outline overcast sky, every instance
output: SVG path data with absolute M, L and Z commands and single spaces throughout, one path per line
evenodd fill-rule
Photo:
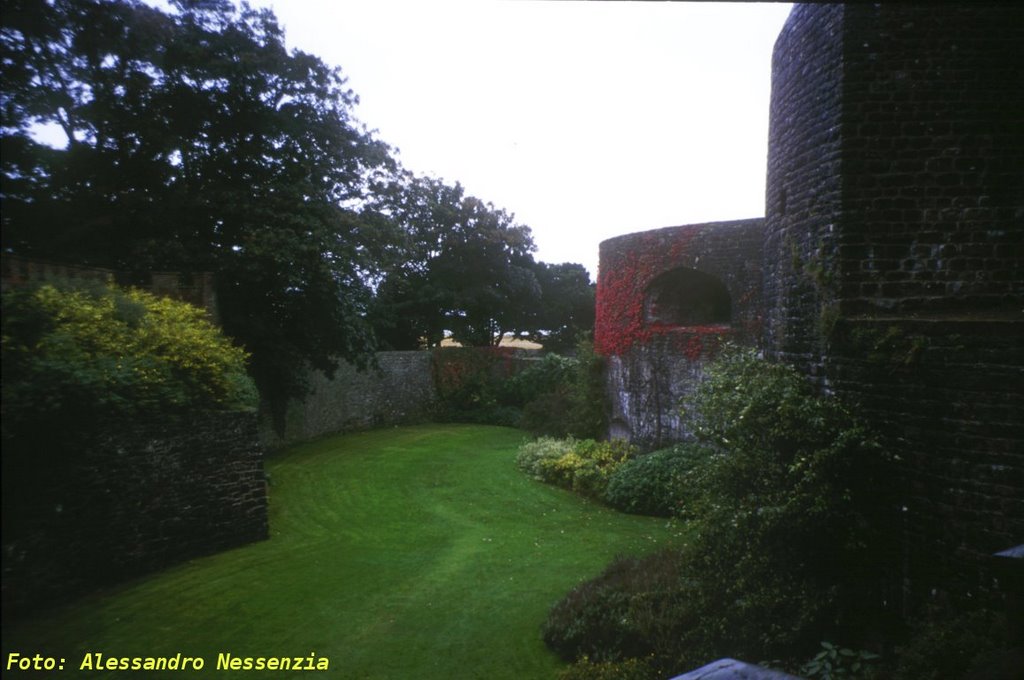
M 508 211 L 533 230 L 539 261 L 583 263 L 595 278 L 599 242 L 616 235 L 665 226 L 763 215 L 771 50 L 791 5 L 776 3 L 603 2 L 504 0 L 389 2 L 385 0 L 253 0 L 252 5 L 272 7 L 285 30 L 287 43 L 341 67 L 361 101 L 355 113 L 384 141 L 399 148 L 401 162 L 412 171 L 462 183 L 467 192 Z

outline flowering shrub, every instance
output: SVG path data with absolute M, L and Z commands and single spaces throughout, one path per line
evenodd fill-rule
M 14 290 L 4 295 L 3 361 L 5 373 L 3 388 L 4 416 L 16 422 L 25 419 L 50 421 L 52 425 L 70 418 L 84 422 L 85 418 L 150 413 L 178 413 L 195 409 L 237 408 L 255 406 L 257 396 L 245 369 L 247 353 L 234 345 L 194 306 L 133 289 L 124 290 L 111 286 L 46 284 L 33 289 Z
M 571 437 L 563 439 L 542 437 L 520 447 L 517 457 L 517 463 L 524 472 L 537 480 L 572 490 L 583 495 L 600 498 L 603 494 L 609 479 L 616 469 L 636 454 L 635 450 L 624 441 L 599 442 L 591 439 L 577 440 Z

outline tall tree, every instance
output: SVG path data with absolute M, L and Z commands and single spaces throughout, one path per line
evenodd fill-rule
M 534 325 L 537 330 L 535 337 L 546 349 L 554 351 L 565 351 L 576 347 L 580 337 L 592 332 L 595 318 L 595 288 L 585 267 L 576 263 L 550 264 L 538 261 L 535 272 L 541 289 L 541 299 L 537 309 L 537 318 Z
M 301 393 L 304 364 L 330 371 L 338 357 L 365 363 L 374 345 L 364 316 L 370 297 L 366 276 L 376 265 L 368 246 L 378 242 L 375 223 L 361 219 L 356 209 L 393 169 L 390 150 L 352 117 L 357 100 L 339 71 L 311 55 L 285 49 L 282 31 L 271 11 L 236 7 L 227 0 L 174 0 L 169 14 L 131 0 L 3 0 L 0 57 L 3 81 L 3 247 L 9 251 L 70 259 L 130 270 L 159 268 L 216 271 L 223 326 L 253 354 L 252 370 L 262 393 L 280 400 Z M 64 149 L 51 149 L 32 140 L 33 127 L 47 124 L 61 129 L 68 140 Z
M 482 346 L 497 344 L 505 333 L 529 330 L 540 294 L 532 252 L 535 248 L 529 228 L 515 223 L 513 215 L 471 196 L 467 196 L 460 184 L 450 185 L 439 179 L 418 177 L 407 174 L 378 197 L 374 207 L 397 227 L 398 238 L 391 265 L 379 284 L 374 316 L 382 334 L 394 348 L 412 348 L 424 343 L 428 346 L 438 345 L 447 331 L 463 345 Z

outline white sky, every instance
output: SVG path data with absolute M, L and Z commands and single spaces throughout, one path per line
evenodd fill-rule
M 285 30 L 287 43 L 340 67 L 361 100 L 355 114 L 386 142 L 399 148 L 401 162 L 412 171 L 462 183 L 468 193 L 509 211 L 533 231 L 539 261 L 583 263 L 595 279 L 599 241 L 621 234 L 665 226 L 763 215 L 771 49 L 791 6 L 779 3 L 505 1 L 252 0 L 253 6 L 271 6 Z

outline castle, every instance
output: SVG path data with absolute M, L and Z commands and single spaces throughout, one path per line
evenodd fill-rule
M 893 474 L 900 480 L 903 542 L 898 588 L 908 608 L 935 591 L 973 597 L 1000 590 L 993 554 L 1024 542 L 1024 14 L 1011 6 L 917 7 L 901 5 L 796 5 L 777 40 L 773 56 L 765 218 L 675 227 L 620 236 L 601 243 L 595 347 L 608 358 L 607 387 L 613 402 L 611 433 L 653 447 L 688 437 L 677 409 L 719 344 L 726 340 L 761 348 L 769 357 L 792 364 L 823 390 L 856 405 L 902 461 Z

